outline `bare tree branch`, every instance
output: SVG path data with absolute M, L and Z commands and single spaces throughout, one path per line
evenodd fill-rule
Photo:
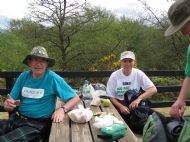
M 88 7 L 86 0 L 84 2 L 80 3 L 78 1 L 74 0 L 34 0 L 30 3 L 31 17 L 31 18 L 38 22 L 39 23 L 47 25 L 47 31 L 46 29 L 47 35 L 47 39 L 52 45 L 50 46 L 53 46 L 57 48 L 61 51 L 61 55 L 62 61 L 64 66 L 66 62 L 65 60 L 67 55 L 67 51 L 70 47 L 72 36 L 78 32 L 85 24 L 95 19 L 97 15 L 97 13 L 90 9 Z

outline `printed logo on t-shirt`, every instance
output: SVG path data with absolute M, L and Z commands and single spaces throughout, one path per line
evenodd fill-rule
M 124 93 L 130 88 L 126 86 L 124 86 L 116 88 L 116 95 L 119 96 L 124 96 Z
M 121 84 L 126 85 L 131 85 L 131 82 L 124 82 Z
M 22 95 L 23 97 L 32 98 L 42 98 L 44 95 L 44 89 L 36 89 L 25 87 L 23 87 L 22 90 Z

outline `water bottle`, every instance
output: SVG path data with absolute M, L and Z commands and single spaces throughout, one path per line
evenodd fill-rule
M 82 90 L 83 100 L 91 100 L 92 98 L 91 94 L 90 93 L 90 88 L 88 82 L 88 80 L 85 80 L 84 83 Z

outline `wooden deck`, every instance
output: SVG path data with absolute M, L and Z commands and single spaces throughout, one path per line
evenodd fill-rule
M 70 120 L 67 114 L 63 122 L 59 123 L 53 123 L 52 126 L 50 135 L 49 142 L 104 142 L 96 136 L 99 134 L 99 130 L 98 129 L 93 127 L 92 125 L 94 121 L 94 116 L 90 121 L 90 122 L 82 124 L 76 123 Z M 134 134 L 127 125 L 121 117 L 120 115 L 112 104 L 108 107 L 107 107 L 99 106 L 101 107 L 90 106 L 90 109 L 94 112 L 102 112 L 100 111 L 106 112 L 110 112 L 114 113 L 114 117 L 115 116 L 120 120 L 122 120 L 125 124 L 127 128 L 126 135 L 122 138 L 117 141 L 120 142 L 142 142 L 142 140 L 141 136 L 137 135 Z M 61 104 L 61 101 L 58 100 L 57 106 L 58 108 Z M 81 100 L 81 102 L 85 107 L 85 105 Z

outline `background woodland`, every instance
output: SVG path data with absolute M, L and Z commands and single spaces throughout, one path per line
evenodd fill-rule
M 51 69 L 55 71 L 90 71 L 113 70 L 120 68 L 119 57 L 120 53 L 126 50 L 134 51 L 136 55 L 137 61 L 135 66 L 143 70 L 184 70 L 186 61 L 186 55 L 187 47 L 190 42 L 188 37 L 184 37 L 179 33 L 176 34 L 170 37 L 164 37 L 164 32 L 169 24 L 167 13 L 164 13 L 159 16 L 156 15 L 153 9 L 147 5 L 146 1 L 140 0 L 139 1 L 147 12 L 135 19 L 131 19 L 124 16 L 119 17 L 110 11 L 97 7 L 93 7 L 85 1 L 83 3 L 73 0 L 33 0 L 29 5 L 28 9 L 30 10 L 29 14 L 24 19 L 12 19 L 10 22 L 10 27 L 6 30 L 1 30 L 0 35 L 0 71 L 22 71 L 28 69 L 22 63 L 24 58 L 31 50 L 35 46 L 39 45 L 44 46 L 48 50 L 49 56 L 56 59 L 56 65 Z M 181 84 L 183 79 L 175 78 L 161 78 L 156 77 L 152 79 L 155 84 Z M 77 83 L 82 84 L 81 80 L 80 82 L 71 80 L 72 84 Z M 107 79 L 105 79 L 100 82 L 106 83 Z

